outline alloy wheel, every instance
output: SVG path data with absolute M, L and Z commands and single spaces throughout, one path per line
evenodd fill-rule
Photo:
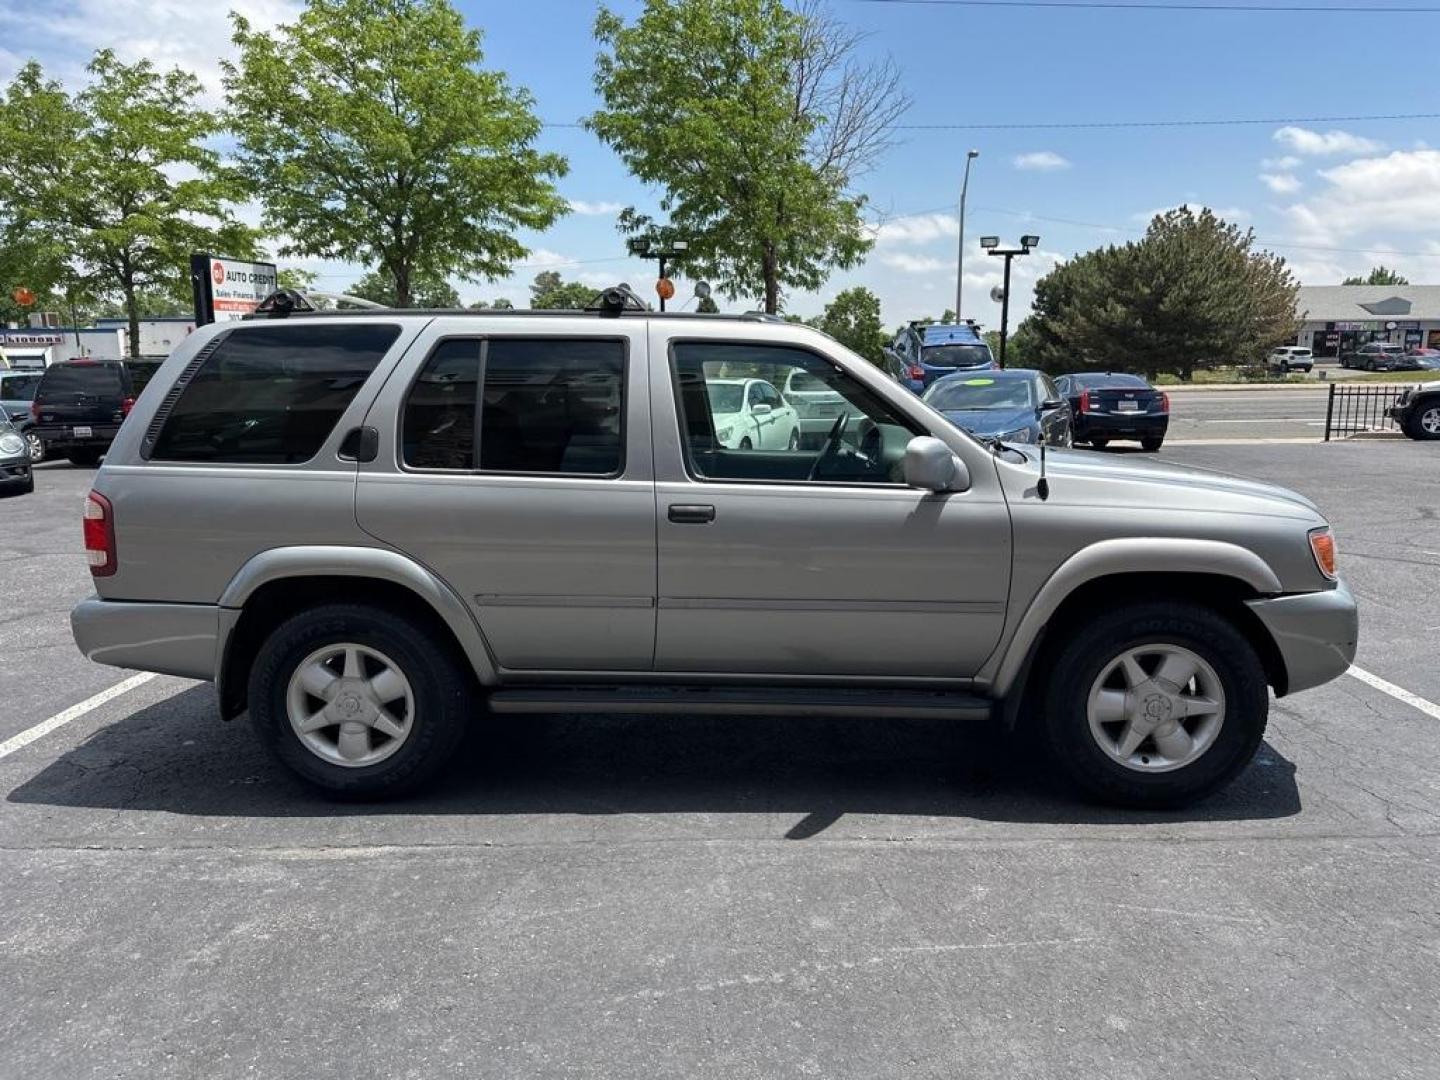
M 1440 406 L 1432 406 L 1419 416 L 1418 423 L 1421 429 L 1431 436 L 1440 436 Z
M 1130 647 L 1107 664 L 1093 683 L 1087 703 L 1088 727 L 1097 745 L 1109 758 L 1131 770 L 1149 773 L 1169 772 L 1190 765 L 1214 745 L 1225 719 L 1225 695 L 1219 676 L 1210 664 L 1191 650 L 1167 642 Z
M 367 646 L 346 642 L 326 645 L 312 652 L 296 667 L 287 687 L 286 704 L 289 721 L 302 746 L 329 763 L 349 767 L 362 767 L 377 764 L 400 750 L 414 728 L 415 704 L 412 687 L 400 667 L 385 654 Z
M 44 440 L 36 433 L 31 430 L 24 433 L 29 458 L 32 463 L 38 463 L 44 460 L 45 454 Z

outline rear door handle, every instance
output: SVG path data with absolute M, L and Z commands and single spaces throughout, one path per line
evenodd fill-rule
M 692 504 L 671 504 L 668 509 L 669 520 L 674 523 L 706 524 L 715 521 L 716 514 L 714 505 Z

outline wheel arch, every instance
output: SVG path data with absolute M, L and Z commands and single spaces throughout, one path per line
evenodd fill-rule
M 1225 541 L 1155 537 L 1100 541 L 1070 556 L 1039 589 L 1004 646 L 977 676 L 997 699 L 1015 699 L 1004 713 L 1013 718 L 1022 694 L 1011 694 L 1056 630 L 1097 604 L 1105 606 L 1138 598 L 1180 597 L 1219 609 L 1230 615 L 1254 646 L 1278 695 L 1286 693 L 1286 669 L 1273 639 L 1244 601 L 1284 591 L 1272 567 L 1253 551 Z
M 215 670 L 222 715 L 230 718 L 244 710 L 249 669 L 267 633 L 283 620 L 304 609 L 331 602 L 366 602 L 408 614 L 428 623 L 465 658 L 481 686 L 498 682 L 496 666 L 480 627 L 461 599 L 433 573 L 403 554 L 385 549 L 353 547 L 293 547 L 274 549 L 255 555 L 233 578 L 220 597 L 220 623 Z

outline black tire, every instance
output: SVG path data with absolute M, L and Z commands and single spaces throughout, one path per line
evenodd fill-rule
M 1163 437 L 1159 438 L 1147 438 L 1141 440 L 1142 449 L 1147 452 L 1155 452 L 1159 450 L 1163 443 Z
M 430 782 L 453 758 L 473 710 L 471 680 L 452 642 L 440 640 L 426 624 L 392 611 L 360 604 L 334 604 L 311 609 L 287 619 L 270 634 L 258 653 L 250 673 L 248 687 L 250 719 L 257 735 L 266 748 L 301 778 L 333 798 L 349 800 L 380 800 L 400 796 Z M 329 643 L 350 642 L 378 650 L 390 658 L 410 682 L 415 704 L 411 731 L 397 751 L 377 764 L 353 767 L 330 763 L 306 747 L 290 723 L 286 700 L 289 681 L 302 660 Z
M 1428 432 L 1422 425 L 1422 418 L 1430 414 L 1440 412 L 1440 398 L 1433 398 L 1411 408 L 1405 427 L 1405 433 L 1412 439 L 1426 441 L 1440 439 L 1440 431 Z
M 27 443 L 27 449 L 31 463 L 36 464 L 46 459 L 46 448 L 42 438 L 31 429 L 21 433 Z
M 66 455 L 71 464 L 81 467 L 93 467 L 97 465 L 102 455 L 102 451 L 90 449 L 81 449 L 68 451 Z
M 743 450 L 749 450 L 753 449 L 753 445 L 749 437 L 747 436 L 742 438 L 738 446 L 738 449 Z
M 1044 697 L 1043 732 L 1050 761 L 1072 785 L 1093 800 L 1134 808 L 1172 808 L 1186 805 L 1219 790 L 1248 765 L 1261 743 L 1267 723 L 1269 698 L 1265 672 L 1251 645 L 1233 623 L 1212 609 L 1181 601 L 1152 601 L 1127 605 L 1076 628 L 1055 659 Z M 1108 665 L 1123 652 L 1140 644 L 1176 644 L 1203 658 L 1218 676 L 1225 696 L 1225 716 L 1213 744 L 1191 763 L 1169 772 L 1142 772 L 1125 766 L 1103 751 L 1091 732 L 1086 708 L 1091 688 Z
M 801 436 L 798 428 L 792 430 L 787 445 L 787 449 L 792 452 L 798 451 L 801 446 Z
M 1109 437 L 1099 437 L 1091 436 L 1088 440 L 1091 446 L 1095 449 L 1100 450 L 1104 449 L 1109 444 Z

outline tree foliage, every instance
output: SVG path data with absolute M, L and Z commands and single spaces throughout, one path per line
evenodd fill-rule
M 1025 323 L 1034 333 L 1035 364 L 1053 370 L 1100 368 L 1143 372 L 1152 378 L 1163 371 L 1188 377 L 1195 367 L 1228 363 L 1253 363 L 1271 348 L 1290 339 L 1295 330 L 1298 285 L 1282 258 L 1254 249 L 1253 233 L 1222 221 L 1206 208 L 1197 214 L 1185 207 L 1154 217 L 1141 241 L 1089 251 L 1061 264 L 1037 283 L 1032 317 Z
M 396 290 L 396 285 L 392 276 L 378 270 L 372 270 L 346 290 L 348 294 L 390 307 L 449 308 L 458 308 L 460 304 L 459 295 L 445 278 L 425 274 L 412 278 L 409 302 L 402 304 Z
M 1355 276 L 1345 278 L 1342 284 L 1348 286 L 1368 285 L 1375 286 L 1395 286 L 1411 284 L 1408 280 L 1397 272 L 1381 265 L 1372 268 L 1365 277 Z
M 594 300 L 599 290 L 577 281 L 565 282 L 558 271 L 551 270 L 538 273 L 530 287 L 531 294 L 530 309 L 582 310 Z
M 239 62 L 224 64 L 230 123 L 238 140 L 238 164 L 259 192 L 272 223 L 287 240 L 280 253 L 366 261 L 390 276 L 398 306 L 411 306 L 420 283 L 458 276 L 467 280 L 501 276 L 528 251 L 514 235 L 517 228 L 545 229 L 567 208 L 550 181 L 566 172 L 565 159 L 533 148 L 540 129 L 528 92 L 511 87 L 503 74 L 481 69 L 481 37 L 446 0 L 312 0 L 294 24 L 253 28 L 244 17 L 232 15 Z
M 880 364 L 887 338 L 881 321 L 879 297 L 866 288 L 857 286 L 840 292 L 824 309 L 822 315 L 813 322 L 815 326 L 872 363 Z
M 208 142 L 217 132 L 217 121 L 198 101 L 201 88 L 195 76 L 177 69 L 161 73 L 148 61 L 124 64 L 108 50 L 100 50 L 86 67 L 91 81 L 72 97 L 35 62 L 25 64 L 8 87 L 0 106 L 0 225 L 39 238 L 24 259 L 36 293 L 65 293 L 90 300 L 118 299 L 129 318 L 131 355 L 139 355 L 138 321 L 148 296 L 161 295 L 176 307 L 189 304 L 188 255 L 202 249 L 244 258 L 254 251 L 255 233 L 235 220 L 230 206 L 244 194 L 237 177 L 223 166 Z
M 778 312 L 783 288 L 818 289 L 832 268 L 853 268 L 871 245 L 860 214 L 865 200 L 849 188 L 887 145 L 892 124 L 908 105 L 892 63 L 864 66 L 853 58 L 858 37 L 838 24 L 815 3 L 791 12 L 780 0 L 649 0 L 633 25 L 603 8 L 594 28 L 603 50 L 597 60 L 595 84 L 604 106 L 588 118 L 586 126 L 618 153 L 637 178 L 665 189 L 659 203 L 670 233 L 689 242 L 688 251 L 674 263 L 686 276 L 710 278 L 729 298 L 763 296 L 766 312 Z M 619 216 L 623 232 L 653 231 L 657 223 L 630 207 Z
M 506 297 L 499 297 L 492 301 L 478 300 L 469 305 L 470 309 L 475 310 L 514 310 L 514 303 Z

